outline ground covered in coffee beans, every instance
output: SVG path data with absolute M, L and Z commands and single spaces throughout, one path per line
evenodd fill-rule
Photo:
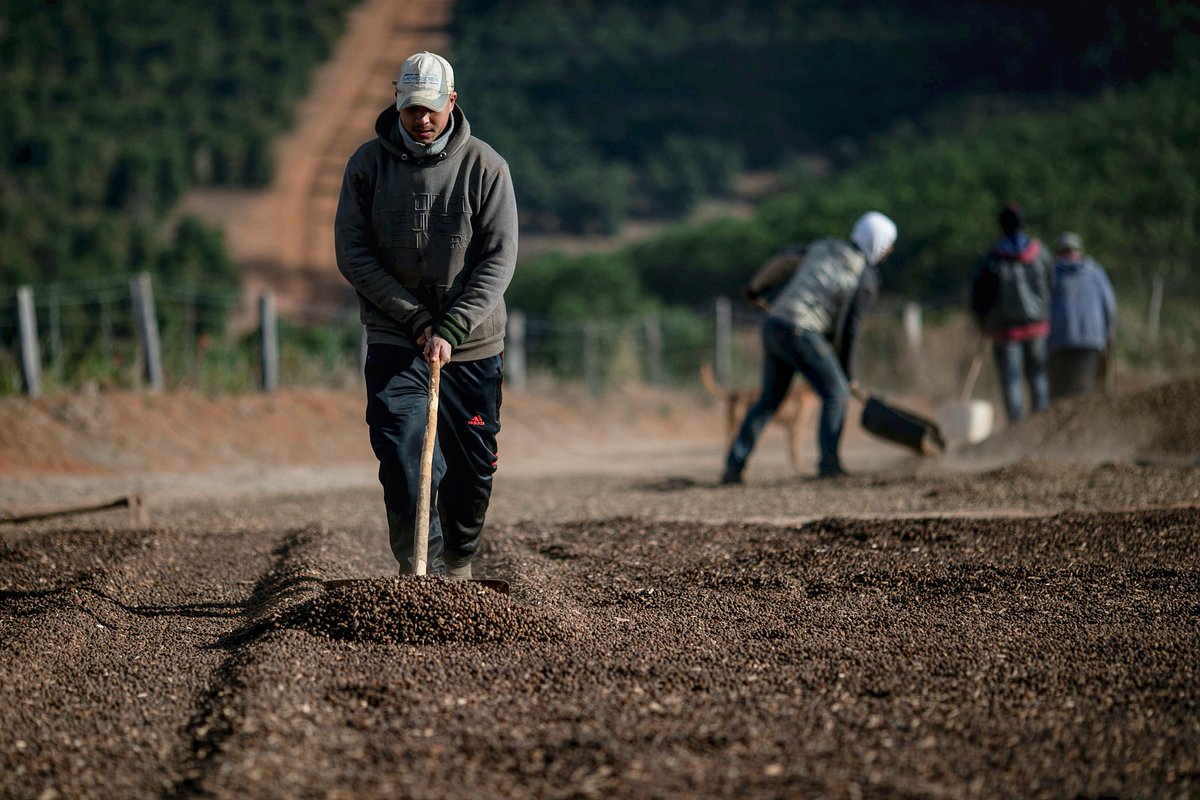
M 1172 388 L 1111 410 L 1141 436 L 1135 450 L 1105 458 L 1095 435 L 1073 437 L 1070 407 L 939 462 L 894 457 L 846 478 L 826 482 L 789 472 L 781 454 L 760 453 L 743 486 L 719 487 L 720 443 L 681 439 L 658 450 L 639 440 L 622 468 L 501 472 L 477 575 L 508 578 L 508 595 L 477 584 L 395 576 L 374 485 L 195 495 L 153 505 L 150 526 L 138 528 L 114 511 L 4 524 L 0 536 L 0 797 L 537 797 L 1196 797 L 1200 785 L 1200 446 L 1186 445 L 1192 411 L 1187 392 Z
M 503 594 L 476 583 L 410 576 L 364 579 L 328 588 L 317 596 L 290 609 L 275 622 L 275 627 L 296 629 L 334 639 L 361 642 L 426 644 L 543 641 L 561 640 L 570 635 L 548 615 L 512 602 Z

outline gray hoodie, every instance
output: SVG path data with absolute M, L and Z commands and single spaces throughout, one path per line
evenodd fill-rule
M 375 138 L 356 149 L 345 169 L 335 220 L 335 248 L 338 268 L 358 293 L 361 319 L 367 330 L 368 342 L 416 348 L 416 339 L 428 325 L 452 344 L 454 360 L 479 360 L 503 351 L 506 316 L 503 295 L 513 276 L 517 255 L 518 227 L 515 195 L 507 163 L 489 145 L 471 135 L 470 124 L 457 105 L 448 142 L 440 153 L 418 157 L 405 148 L 398 127 L 399 113 L 393 105 L 378 115 Z

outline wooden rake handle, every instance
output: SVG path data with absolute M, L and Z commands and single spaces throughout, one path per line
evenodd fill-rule
M 418 498 L 416 513 L 414 550 L 415 564 L 415 575 L 422 576 L 427 573 L 433 455 L 436 443 L 440 373 L 440 361 L 430 362 L 429 397 L 426 425 L 421 459 Z

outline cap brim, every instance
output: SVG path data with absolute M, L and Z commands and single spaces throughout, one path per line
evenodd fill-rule
M 399 99 L 397 103 L 397 109 L 402 109 L 413 106 L 418 106 L 427 108 L 435 112 L 440 112 L 444 110 L 448 103 L 450 98 L 450 94 L 427 94 L 418 92 L 409 94 Z

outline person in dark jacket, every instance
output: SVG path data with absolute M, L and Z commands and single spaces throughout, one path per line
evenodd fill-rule
M 1048 375 L 1051 399 L 1091 392 L 1112 343 L 1115 330 L 1116 304 L 1113 288 L 1103 267 L 1085 254 L 1082 238 L 1074 232 L 1064 232 L 1057 240 L 1050 316 Z
M 769 312 L 762 329 L 764 351 L 761 395 L 747 413 L 727 456 L 721 483 L 741 483 L 744 469 L 760 433 L 785 398 L 795 373 L 799 371 L 823 400 L 818 429 L 820 477 L 845 476 L 838 452 L 852 383 L 855 346 L 866 314 L 877 298 L 879 283 L 877 267 L 891 252 L 897 237 L 896 223 L 874 210 L 861 216 L 853 227 L 849 242 L 834 238 L 818 240 L 802 248 L 788 249 L 766 262 L 742 292 L 752 302 L 765 304 Z M 773 292 L 773 299 L 768 303 L 762 299 Z
M 1008 205 L 999 214 L 1001 237 L 975 265 L 970 275 L 970 298 L 973 315 L 983 332 L 991 339 L 1008 420 L 1015 423 L 1026 416 L 1022 375 L 1028 385 L 1032 411 L 1037 412 L 1047 407 L 1049 396 L 1046 368 L 1052 259 L 1040 241 L 1027 235 L 1024 230 L 1024 217 L 1019 206 Z
M 422 449 L 432 362 L 440 366 L 440 400 L 432 479 L 427 560 L 429 574 L 469 579 L 489 504 L 496 465 L 506 311 L 502 297 L 515 271 L 518 231 L 516 200 L 508 165 L 490 146 L 475 137 L 457 99 L 452 66 L 439 55 L 421 51 L 404 60 L 395 84 L 395 103 L 377 117 L 374 138 L 357 148 L 345 170 L 334 224 L 337 267 L 356 291 L 367 338 L 365 373 L 367 397 L 366 419 L 384 493 L 391 548 L 402 573 L 415 571 L 414 547 Z

